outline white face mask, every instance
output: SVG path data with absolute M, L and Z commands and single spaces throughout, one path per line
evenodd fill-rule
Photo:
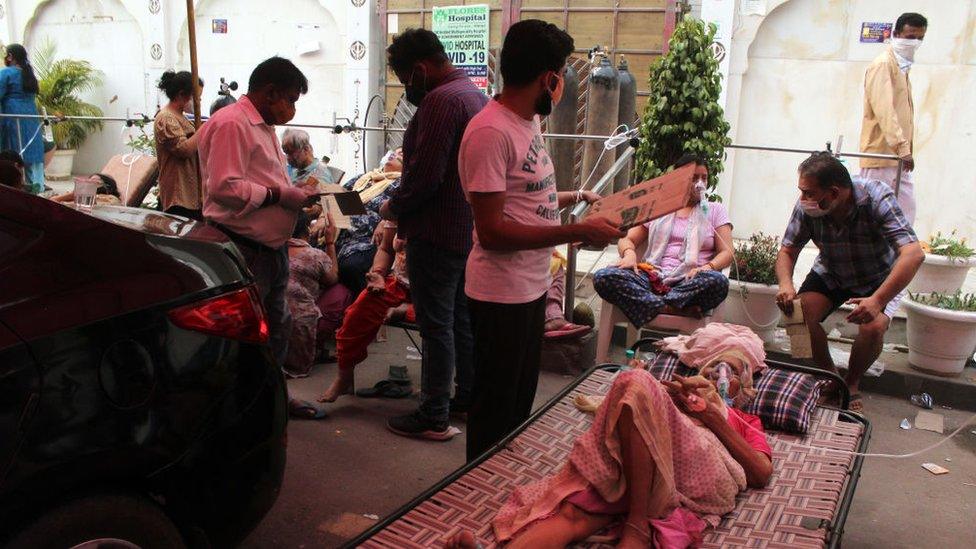
M 922 43 L 922 40 L 901 38 L 892 38 L 890 41 L 893 51 L 901 57 L 909 61 L 914 61 L 914 56 L 916 51 Z
M 806 215 L 815 218 L 823 217 L 829 213 L 831 208 L 821 209 L 817 201 L 801 199 L 799 203 L 801 208 Z

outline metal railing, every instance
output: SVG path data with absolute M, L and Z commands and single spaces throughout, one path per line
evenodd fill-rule
M 595 267 L 595 263 L 588 270 L 581 281 L 576 281 L 577 247 L 570 243 L 567 247 L 567 260 L 564 302 L 564 312 L 566 319 L 571 321 L 574 307 L 576 290 L 582 285 Z M 123 122 L 130 126 L 149 123 L 151 119 L 146 114 L 136 113 L 136 117 L 111 117 L 34 115 L 6 114 L 0 113 L 0 118 L 39 119 L 45 124 L 53 124 L 73 120 L 116 122 Z M 343 125 L 299 124 L 285 124 L 280 126 L 307 129 L 324 129 L 336 134 L 356 132 L 405 132 L 405 129 L 388 126 L 359 126 L 353 122 Z M 582 189 L 586 182 L 581 186 L 581 190 L 591 190 L 600 194 L 611 184 L 618 173 L 625 167 L 637 151 L 633 146 L 629 146 L 618 157 L 605 174 L 589 188 Z M 840 150 L 841 137 L 836 151 L 831 150 L 831 142 L 826 142 L 826 149 L 838 157 L 868 158 L 897 161 L 897 167 L 894 192 L 896 197 L 899 195 L 901 179 L 904 167 L 904 160 L 896 155 L 856 152 L 844 152 Z M 758 145 L 729 144 L 726 149 L 806 154 L 812 154 L 823 150 Z M 543 137 L 555 139 L 606 141 L 612 137 L 600 135 L 544 133 Z M 568 221 L 574 223 L 581 219 L 589 207 L 587 203 L 581 202 L 570 209 Z M 18 135 L 20 138 L 20 125 L 17 124 Z

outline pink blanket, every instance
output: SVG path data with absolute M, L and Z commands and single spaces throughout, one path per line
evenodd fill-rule
M 516 489 L 493 521 L 497 540 L 506 541 L 535 521 L 551 516 L 568 496 L 593 487 L 606 502 L 616 502 L 624 497 L 627 487 L 622 472 L 620 436 L 616 428 L 624 407 L 630 408 L 640 435 L 656 465 L 650 508 L 668 508 L 670 517 L 678 505 L 699 515 L 720 515 L 734 509 L 736 493 L 746 488 L 745 473 L 712 432 L 696 424 L 676 407 L 662 385 L 645 370 L 632 370 L 620 374 L 596 414 L 593 425 L 575 443 L 567 464 L 553 476 Z M 686 517 L 680 513 L 674 518 L 683 524 Z M 648 516 L 648 520 L 666 518 Z

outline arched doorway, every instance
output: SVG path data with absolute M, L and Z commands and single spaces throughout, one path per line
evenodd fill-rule
M 298 101 L 295 123 L 332 125 L 334 111 L 342 116 L 342 88 L 344 75 L 341 46 L 345 41 L 334 16 L 316 0 L 281 0 L 272 12 L 263 0 L 202 0 L 196 8 L 196 33 L 200 75 L 204 79 L 203 110 L 208 114 L 210 103 L 215 99 L 220 77 L 240 83 L 239 94 L 246 91 L 248 78 L 255 65 L 266 58 L 276 55 L 291 59 L 309 79 L 309 93 Z M 324 130 L 309 130 L 316 156 L 330 154 L 331 132 Z M 178 46 L 176 66 L 186 70 L 190 65 L 186 24 L 184 20 Z
M 126 116 L 127 109 L 133 113 L 146 111 L 146 82 L 142 33 L 140 25 L 119 0 L 53 0 L 40 5 L 26 27 L 24 41 L 27 48 L 32 52 L 49 40 L 56 44 L 58 57 L 85 60 L 102 72 L 103 86 L 85 95 L 84 99 L 101 107 L 107 116 Z M 101 132 L 90 137 L 81 148 L 75 159 L 74 172 L 79 173 L 91 173 L 99 171 L 111 156 L 123 150 L 118 125 L 107 124 Z

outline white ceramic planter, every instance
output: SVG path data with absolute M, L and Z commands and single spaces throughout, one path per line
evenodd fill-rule
M 45 169 L 45 178 L 53 180 L 66 180 L 71 179 L 73 163 L 73 159 L 77 151 L 73 149 L 69 150 L 59 150 L 54 151 L 52 159 L 50 163 Z
M 746 326 L 753 330 L 766 344 L 775 341 L 775 331 L 781 314 L 776 302 L 778 287 L 730 279 L 729 291 L 723 310 L 724 322 Z M 745 291 L 741 291 L 744 285 Z
M 974 263 L 974 259 L 950 259 L 944 256 L 930 254 L 926 254 L 924 262 L 909 285 L 908 290 L 913 293 L 930 293 L 935 292 L 952 294 L 959 290 L 963 285 L 969 269 Z
M 918 303 L 906 298 L 902 303 L 907 315 L 907 341 L 909 349 L 909 362 L 911 366 L 925 372 L 943 376 L 958 376 L 963 370 L 976 345 L 976 312 L 951 311 Z

